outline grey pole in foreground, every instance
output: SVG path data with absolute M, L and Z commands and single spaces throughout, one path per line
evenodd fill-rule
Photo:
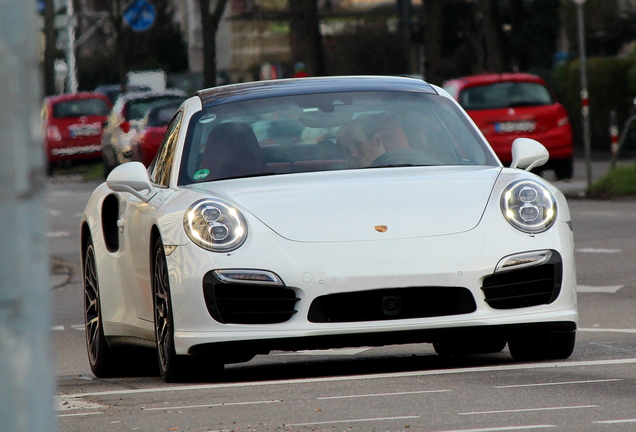
M 589 115 L 589 98 L 587 78 L 587 67 L 585 43 L 584 32 L 584 21 L 583 6 L 587 0 L 573 0 L 577 6 L 578 35 L 580 62 L 581 90 L 581 98 L 583 129 L 583 134 L 585 157 L 587 176 L 587 191 L 591 188 L 592 182 L 590 128 Z
M 33 1 L 15 0 L 0 0 L 0 222 L 0 243 L 1 247 L 0 266 L 0 429 L 13 432 L 47 432 L 56 430 L 53 403 L 55 361 L 50 343 L 51 302 L 48 281 L 48 250 L 46 238 L 47 213 L 44 198 L 46 183 L 43 152 L 40 136 L 39 110 L 42 94 L 40 66 L 37 54 L 36 6 Z

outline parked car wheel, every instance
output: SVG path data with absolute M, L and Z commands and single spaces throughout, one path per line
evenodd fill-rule
M 557 180 L 565 180 L 573 178 L 573 169 L 574 171 L 573 163 L 573 159 L 572 158 L 568 159 L 560 160 L 554 162 L 554 172 Z

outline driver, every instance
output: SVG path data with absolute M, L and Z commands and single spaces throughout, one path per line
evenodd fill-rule
M 381 135 L 378 131 L 379 125 L 382 120 L 382 116 L 378 114 L 357 117 L 344 125 L 338 130 L 336 140 L 337 145 L 349 156 L 356 167 L 369 167 L 375 159 L 386 152 L 384 145 L 384 141 Z

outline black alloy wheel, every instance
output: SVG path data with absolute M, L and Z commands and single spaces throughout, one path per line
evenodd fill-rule
M 117 373 L 113 357 L 113 353 L 106 341 L 103 330 L 99 285 L 96 260 L 94 246 L 91 239 L 89 239 L 84 252 L 83 274 L 84 286 L 84 308 L 85 330 L 88 357 L 91 369 L 94 375 L 99 378 L 110 377 Z
M 155 242 L 153 252 L 154 257 L 152 282 L 154 302 L 154 316 L 155 334 L 157 350 L 157 357 L 160 375 L 167 382 L 175 382 L 183 380 L 184 376 L 184 356 L 177 356 L 174 343 L 174 325 L 170 295 L 169 276 L 166 258 L 162 241 L 159 237 Z
M 163 244 L 160 238 L 157 238 L 154 244 L 153 252 L 152 283 L 154 303 L 154 317 L 157 358 L 160 376 L 167 382 L 172 383 L 177 382 L 201 380 L 209 381 L 218 378 L 223 371 L 224 363 L 216 356 L 210 354 L 200 355 L 177 355 L 174 342 L 174 319 L 170 292 L 169 273 Z

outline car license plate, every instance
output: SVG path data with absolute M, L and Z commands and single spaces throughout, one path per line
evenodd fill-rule
M 87 124 L 75 125 L 69 126 L 70 137 L 92 136 L 100 134 L 101 128 L 100 123 L 94 123 L 92 124 Z
M 515 121 L 499 122 L 495 123 L 495 131 L 498 133 L 527 132 L 533 132 L 536 127 L 536 123 L 533 121 L 527 120 L 529 121 Z

